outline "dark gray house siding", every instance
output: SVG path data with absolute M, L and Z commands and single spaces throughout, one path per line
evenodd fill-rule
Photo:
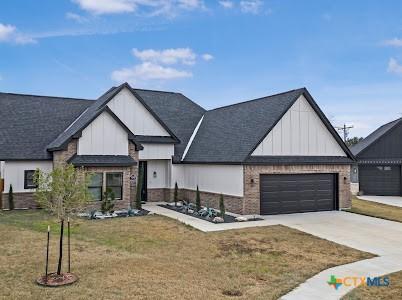
M 402 195 L 401 169 L 402 161 L 402 120 L 399 119 L 382 126 L 371 134 L 368 137 L 351 149 L 357 160 L 359 169 L 358 174 L 360 193 L 371 195 L 396 196 Z

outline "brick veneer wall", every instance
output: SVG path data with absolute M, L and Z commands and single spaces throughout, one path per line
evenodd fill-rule
M 223 194 L 224 202 L 226 210 L 233 213 L 242 214 L 243 206 L 243 197 L 239 197 L 230 195 Z M 219 204 L 220 194 L 210 192 L 200 191 L 201 205 L 204 206 L 208 205 L 210 207 L 217 209 L 219 209 Z M 195 203 L 196 195 L 196 191 L 187 189 L 178 189 L 178 199 L 188 201 Z M 173 201 L 174 197 L 174 189 L 170 189 L 170 201 Z
M 77 153 L 77 149 L 78 139 L 72 139 L 69 143 L 66 150 L 62 150 L 54 151 L 53 154 L 53 166 L 54 168 L 67 164 L 68 159 L 69 159 L 74 155 Z
M 147 201 L 151 202 L 168 201 L 170 200 L 170 189 L 166 188 L 155 188 L 151 189 L 147 189 Z
M 26 192 L 28 193 L 13 193 L 14 207 L 19 209 L 26 208 L 30 208 L 28 209 L 34 208 L 38 208 L 38 206 L 35 199 L 34 193 L 30 192 Z M 2 199 L 3 209 L 7 209 L 9 208 L 8 197 L 8 193 L 2 195 Z
M 339 177 L 338 179 L 339 185 L 339 208 L 348 208 L 351 206 L 350 185 L 350 165 L 273 165 L 265 166 L 253 165 L 244 165 L 244 199 L 242 212 L 245 214 L 260 214 L 260 174 L 292 174 L 315 173 L 337 173 Z

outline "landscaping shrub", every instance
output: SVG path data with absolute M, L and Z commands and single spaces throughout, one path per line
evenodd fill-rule
M 196 197 L 196 211 L 200 211 L 201 209 L 201 202 L 199 188 L 197 184 Z
M 9 209 L 12 210 L 14 209 L 14 205 L 13 190 L 12 184 L 10 184 L 8 196 L 8 199 Z
M 104 214 L 113 210 L 115 203 L 115 196 L 111 188 L 107 188 L 104 194 L 101 206 L 101 212 Z
M 219 206 L 222 219 L 223 218 L 225 214 L 225 208 L 223 194 L 220 195 Z
M 142 208 L 142 193 L 143 175 L 143 169 L 140 165 L 138 178 L 137 182 L 136 197 L 135 208 L 139 210 L 143 209 Z
M 178 186 L 177 182 L 175 182 L 174 195 L 174 200 L 175 206 L 177 206 L 178 198 Z

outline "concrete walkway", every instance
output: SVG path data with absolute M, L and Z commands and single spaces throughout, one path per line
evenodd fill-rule
M 391 206 L 402 207 L 402 197 L 396 196 L 357 196 L 358 199 L 363 200 L 379 203 L 389 205 Z
M 283 297 L 281 299 L 307 299 L 312 300 L 317 299 L 339 299 L 354 288 L 342 286 L 336 290 L 327 283 L 331 275 L 338 277 L 354 276 L 363 277 L 371 277 L 380 276 L 402 270 L 402 223 L 395 222 L 339 211 L 321 212 L 268 216 L 263 216 L 264 220 L 258 221 L 239 223 L 214 224 L 163 208 L 150 203 L 143 207 L 155 213 L 167 216 L 194 227 L 205 232 L 261 226 L 284 225 L 319 237 L 328 240 L 360 250 L 378 255 L 378 257 L 328 269 L 314 276 Z

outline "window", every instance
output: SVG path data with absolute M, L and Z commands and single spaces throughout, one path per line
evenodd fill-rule
M 106 188 L 110 188 L 113 192 L 116 200 L 121 200 L 122 198 L 123 175 L 122 173 L 121 173 L 106 173 Z
M 34 178 L 35 170 L 25 170 L 24 173 L 24 189 L 32 189 L 37 188 L 37 186 L 34 181 Z
M 90 182 L 88 188 L 90 193 L 91 193 L 93 200 L 99 201 L 102 200 L 103 186 L 103 173 L 95 173 L 93 174 L 92 174 Z

